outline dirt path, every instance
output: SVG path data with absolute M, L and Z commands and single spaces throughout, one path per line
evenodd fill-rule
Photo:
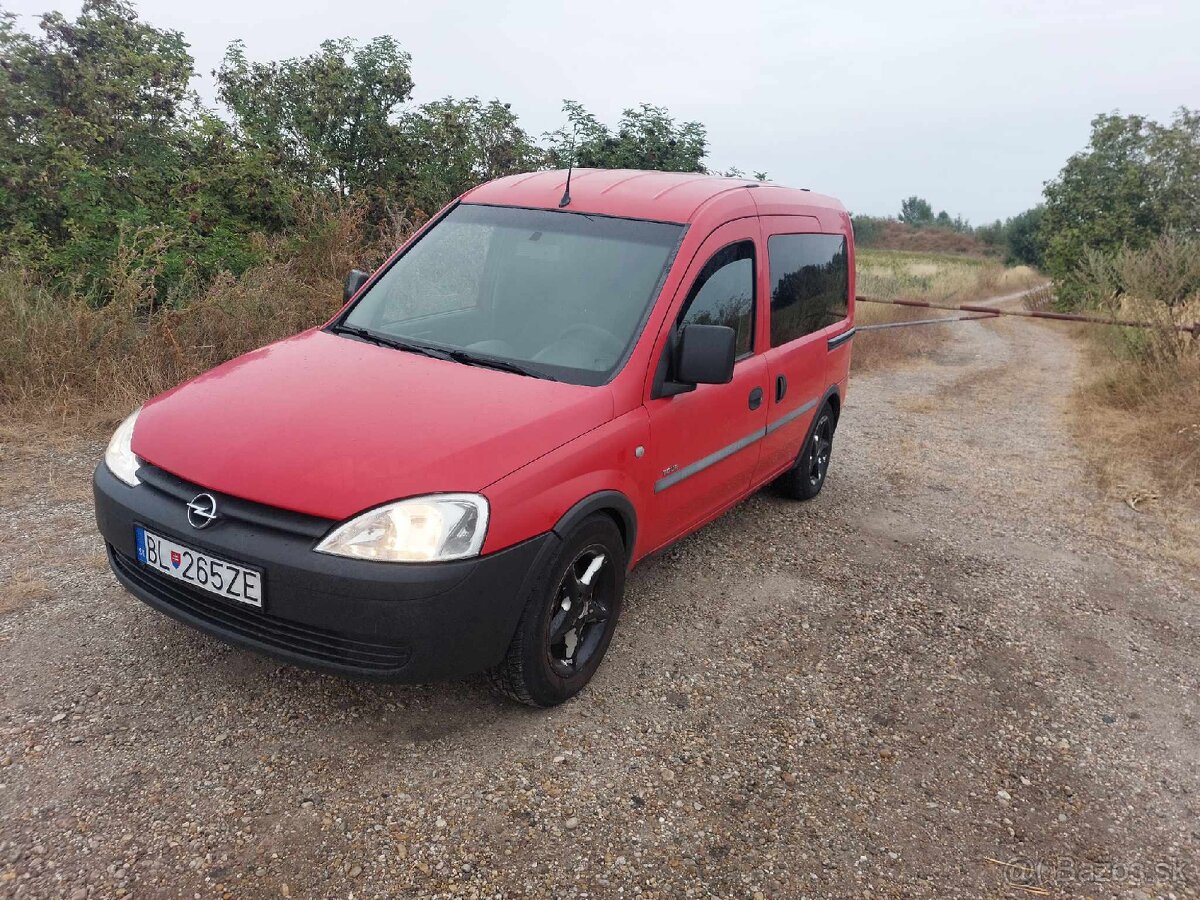
M 498 702 L 477 682 L 411 687 L 348 683 L 232 650 L 181 627 L 122 593 L 105 570 L 83 490 L 96 447 L 60 457 L 53 467 L 2 448 L 0 463 L 28 465 L 39 493 L 4 496 L 0 514 L 0 896 L 214 895 L 255 896 L 617 896 L 1032 896 L 1014 882 L 1042 885 L 1054 896 L 1193 895 L 1200 889 L 1199 573 L 1172 562 L 1135 530 L 1142 520 L 1091 491 L 1061 418 L 1077 361 L 1072 344 L 1051 326 L 1005 320 L 957 325 L 938 355 L 902 371 L 857 378 L 839 431 L 831 479 L 820 500 L 803 506 L 762 493 L 634 573 L 620 634 L 594 687 L 563 709 L 537 713 Z

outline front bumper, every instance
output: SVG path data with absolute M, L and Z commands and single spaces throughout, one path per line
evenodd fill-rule
M 342 558 L 314 552 L 313 528 L 322 523 L 212 493 L 220 506 L 239 510 L 238 516 L 222 518 L 200 531 L 187 524 L 186 500 L 203 490 L 157 470 L 137 488 L 122 484 L 101 462 L 93 477 L 97 523 L 108 547 L 110 563 L 118 581 L 139 599 L 187 624 L 225 640 L 293 662 L 347 674 L 410 681 L 420 681 L 480 671 L 500 663 L 519 621 L 529 579 L 559 540 L 552 532 L 478 559 L 432 564 L 391 564 Z M 158 574 L 136 562 L 135 523 L 217 557 L 263 570 L 265 601 L 261 611 Z

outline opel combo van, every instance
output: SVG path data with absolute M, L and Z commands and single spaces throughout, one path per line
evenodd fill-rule
M 832 198 L 771 184 L 691 174 L 577 169 L 509 176 L 472 189 L 435 217 L 373 274 L 351 273 L 344 307 L 324 325 L 242 356 L 149 401 L 119 426 L 93 479 L 97 518 L 116 578 L 137 598 L 189 625 L 251 649 L 342 673 L 418 681 L 485 670 L 509 697 L 541 707 L 575 695 L 592 678 L 614 634 L 629 569 L 770 483 L 790 498 L 810 499 L 822 489 L 845 393 L 854 325 L 854 241 L 848 213 Z

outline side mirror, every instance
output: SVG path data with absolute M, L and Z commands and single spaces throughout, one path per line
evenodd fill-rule
M 347 276 L 344 282 L 343 295 L 343 303 L 348 302 L 369 279 L 369 274 L 357 269 L 352 269 Z
M 724 384 L 732 381 L 736 350 L 736 331 L 727 326 L 693 324 L 684 326 L 681 330 L 676 348 L 674 380 L 684 384 Z

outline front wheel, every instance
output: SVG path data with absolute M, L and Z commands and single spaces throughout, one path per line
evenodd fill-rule
M 815 498 L 821 491 L 827 474 L 832 452 L 832 442 L 837 420 L 832 408 L 827 402 L 819 412 L 809 436 L 797 459 L 796 464 L 779 478 L 776 484 L 785 496 L 799 500 L 809 500 Z
M 504 660 L 490 674 L 493 685 L 503 694 L 525 704 L 541 707 L 558 705 L 576 694 L 591 680 L 611 641 L 623 600 L 626 560 L 624 544 L 616 524 L 606 514 L 589 515 L 563 542 L 559 550 L 536 580 L 526 602 L 525 609 Z

